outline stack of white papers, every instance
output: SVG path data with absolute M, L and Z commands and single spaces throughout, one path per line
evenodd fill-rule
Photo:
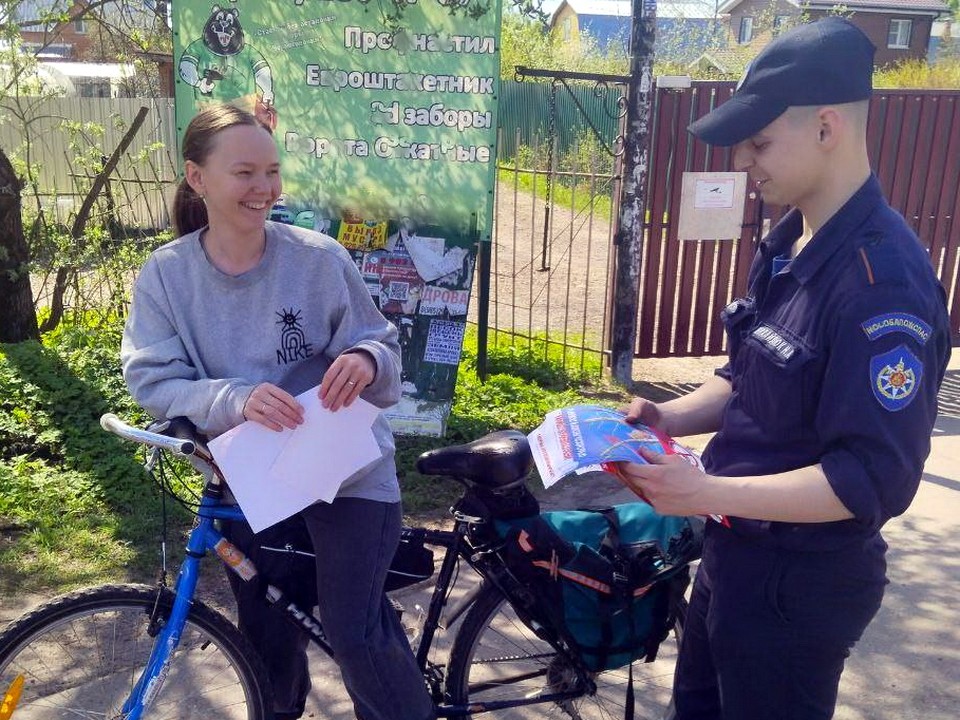
M 344 480 L 382 456 L 373 434 L 372 424 L 380 412 L 378 408 L 359 398 L 348 407 L 342 407 L 335 413 L 322 407 L 316 386 L 296 397 L 304 408 L 304 422 L 293 430 L 274 431 L 252 421 L 247 421 L 210 441 L 209 448 L 254 532 L 258 532 L 292 515 L 317 501 L 332 502 Z

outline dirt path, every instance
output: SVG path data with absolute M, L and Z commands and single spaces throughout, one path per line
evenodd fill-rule
M 545 200 L 502 181 L 498 186 L 495 223 L 493 232 L 490 321 L 497 328 L 525 333 L 532 332 L 570 333 L 575 336 L 588 336 L 600 340 L 604 322 L 605 299 L 608 292 L 611 273 L 611 225 L 602 212 L 599 198 L 592 213 L 586 196 L 575 197 L 574 201 L 585 208 L 575 212 L 568 208 L 556 207 L 549 212 Z M 476 320 L 477 297 L 475 288 L 470 319 Z
M 491 327 L 522 334 L 546 332 L 575 344 L 583 338 L 588 347 L 602 348 L 605 343 L 604 328 L 613 271 L 613 250 L 609 203 L 596 199 L 592 213 L 585 194 L 574 200 L 585 208 L 575 212 L 569 208 L 557 207 L 548 214 L 546 201 L 505 181 L 498 184 L 496 222 L 493 230 L 490 320 Z M 635 361 L 632 375 L 639 391 L 655 396 L 688 391 L 709 377 L 723 358 L 668 358 Z M 475 283 L 470 319 L 477 320 L 478 291 Z M 544 227 L 548 249 L 544 255 Z

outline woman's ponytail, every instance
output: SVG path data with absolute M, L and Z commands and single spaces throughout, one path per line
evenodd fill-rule
M 177 188 L 173 204 L 173 218 L 175 234 L 179 237 L 190 233 L 207 225 L 208 219 L 205 205 L 203 199 L 188 183 L 186 179 L 182 179 Z

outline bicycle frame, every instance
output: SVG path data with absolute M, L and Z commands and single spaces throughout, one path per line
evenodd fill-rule
M 199 580 L 201 560 L 212 550 L 217 555 L 217 545 L 227 540 L 214 524 L 216 520 L 244 520 L 240 507 L 223 503 L 221 478 L 218 471 L 205 485 L 197 512 L 197 521 L 188 536 L 184 557 L 173 589 L 175 597 L 169 618 L 157 629 L 157 607 L 151 619 L 150 634 L 157 634 L 147 663 L 122 709 L 126 720 L 140 720 L 160 690 L 168 672 L 171 656 L 179 644 Z M 445 549 L 437 579 L 433 589 L 418 648 L 415 654 L 417 664 L 431 688 L 439 717 L 474 714 L 506 708 L 561 701 L 583 695 L 583 689 L 538 694 L 534 697 L 504 701 L 472 702 L 468 705 L 454 705 L 443 702 L 443 670 L 430 664 L 428 657 L 443 615 L 458 563 L 462 559 L 484 579 L 498 587 L 507 600 L 508 594 L 480 563 L 483 553 L 473 548 L 467 540 L 470 526 L 482 520 L 454 512 L 455 526 L 453 530 L 425 530 L 424 543 Z M 319 621 L 286 599 L 281 589 L 267 584 L 265 595 L 266 601 L 282 612 L 330 657 L 334 655 Z M 178 441 L 147 431 L 137 430 L 105 416 L 102 422 L 104 428 L 129 439 L 184 455 L 195 454 L 196 447 L 192 441 Z M 479 585 L 446 613 L 445 624 L 450 625 L 470 607 L 480 590 Z M 227 545 L 236 562 L 224 564 L 247 582 L 253 575 L 244 576 L 236 567 L 249 560 L 231 544 Z M 586 688 L 593 688 L 592 679 L 584 677 Z
M 169 617 L 157 635 L 150 657 L 130 696 L 122 708 L 128 720 L 140 720 L 153 699 L 161 688 L 169 666 L 170 656 L 179 643 L 196 590 L 199 578 L 201 559 L 225 537 L 214 527 L 214 520 L 240 520 L 244 517 L 239 507 L 222 505 L 220 499 L 205 492 L 198 510 L 198 520 L 188 536 L 185 555 L 174 588 L 175 600 Z M 157 618 L 151 618 L 151 624 L 155 623 Z
M 188 536 L 185 553 L 174 588 L 175 599 L 169 616 L 157 635 L 150 657 L 123 709 L 128 720 L 141 720 L 153 699 L 162 687 L 172 653 L 178 645 L 198 585 L 201 560 L 210 552 L 216 553 L 216 545 L 225 538 L 214 525 L 215 520 L 243 520 L 243 512 L 236 506 L 223 504 L 219 498 L 210 495 L 207 489 L 204 493 L 198 511 L 198 520 Z M 420 642 L 415 655 L 417 664 L 436 692 L 441 690 L 442 675 L 438 670 L 430 667 L 428 657 L 441 621 L 457 564 L 461 559 L 476 568 L 468 554 L 466 542 L 468 519 L 458 517 L 454 530 L 427 530 L 424 539 L 425 544 L 446 548 L 424 621 Z M 286 601 L 280 588 L 268 584 L 265 593 L 266 600 L 284 614 L 330 657 L 334 655 L 319 621 L 292 602 Z M 559 701 L 580 696 L 582 692 L 567 691 L 539 695 L 528 699 L 454 705 L 440 701 L 436 703 L 438 717 L 444 717 L 493 711 L 508 707 Z M 446 613 L 446 623 L 451 624 L 469 608 L 479 590 L 479 585 Z

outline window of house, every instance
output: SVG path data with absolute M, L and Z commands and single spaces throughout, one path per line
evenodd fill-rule
M 83 18 L 79 18 L 73 21 L 74 31 L 79 34 L 83 34 L 86 33 L 86 27 L 85 22 Z
M 745 16 L 741 18 L 738 37 L 738 42 L 741 44 L 749 43 L 753 38 L 754 26 L 754 18 L 751 16 Z
M 787 28 L 790 18 L 788 15 L 776 15 L 773 20 L 772 29 L 773 35 L 777 35 Z
M 571 19 L 572 18 L 568 17 L 563 20 L 562 27 L 562 35 L 564 41 L 570 41 L 572 34 L 571 26 L 572 24 Z
M 77 93 L 80 97 L 94 97 L 107 98 L 111 97 L 110 84 L 108 80 L 98 79 L 75 79 L 74 83 Z
M 889 25 L 887 47 L 894 49 L 908 49 L 910 44 L 912 25 L 912 20 L 906 19 L 891 19 Z
M 74 54 L 73 47 L 70 43 L 55 43 L 47 44 L 32 42 L 23 42 L 22 49 L 27 52 L 35 55 L 40 54 L 46 59 L 61 59 L 65 60 L 72 59 Z

